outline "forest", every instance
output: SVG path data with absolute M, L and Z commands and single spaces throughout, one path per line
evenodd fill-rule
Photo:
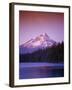
M 55 63 L 63 63 L 64 61 L 64 42 L 60 43 L 56 44 L 58 45 L 53 45 L 53 46 L 42 49 L 36 51 L 31 53 L 24 54 L 20 54 L 19 57 L 20 62 L 42 62 Z

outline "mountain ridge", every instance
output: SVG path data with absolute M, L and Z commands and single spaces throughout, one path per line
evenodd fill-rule
M 28 40 L 28 41 L 21 45 L 20 46 L 20 53 L 24 54 L 27 53 L 31 53 L 37 50 L 42 49 L 53 46 L 53 45 L 57 43 L 57 42 L 51 39 L 47 34 L 46 32 L 45 34 L 41 34 L 33 39 Z

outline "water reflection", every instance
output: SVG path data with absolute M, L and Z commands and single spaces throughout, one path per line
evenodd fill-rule
M 46 62 L 46 66 L 44 63 L 44 65 L 40 65 L 39 67 L 39 64 L 35 66 L 36 65 L 32 66 L 34 64 L 31 65 L 30 63 L 27 67 L 26 65 L 28 64 L 20 64 L 19 75 L 20 80 L 21 79 L 25 79 L 38 78 L 46 78 L 50 77 L 48 78 L 53 77 L 63 77 L 64 75 L 64 68 L 63 64 L 56 65 L 56 64 L 53 65 L 52 63 L 50 67 L 49 63 L 48 66 Z M 42 62 L 42 64 L 43 64 L 43 63 Z

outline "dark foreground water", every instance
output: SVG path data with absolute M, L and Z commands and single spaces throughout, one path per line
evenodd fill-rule
M 19 70 L 19 79 L 26 79 L 39 78 L 44 78 L 57 77 L 63 77 L 64 75 L 64 64 L 60 63 L 61 64 L 53 63 L 20 63 Z

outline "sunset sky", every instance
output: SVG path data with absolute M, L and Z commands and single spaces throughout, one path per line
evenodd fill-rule
M 50 38 L 58 42 L 60 42 L 64 41 L 64 14 L 62 13 L 56 13 L 46 12 L 42 12 L 28 11 L 20 11 L 19 14 L 19 36 L 20 42 L 19 40 L 20 45 L 25 43 L 27 41 L 38 36 L 38 35 L 46 33 L 48 34 Z

